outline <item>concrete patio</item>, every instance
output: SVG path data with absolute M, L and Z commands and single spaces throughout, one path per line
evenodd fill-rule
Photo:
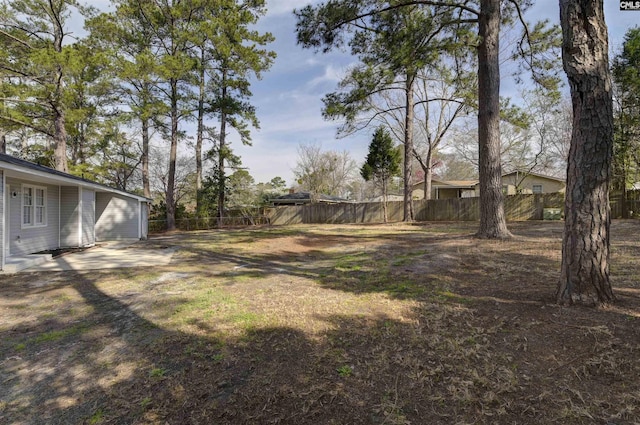
M 50 255 L 30 255 L 11 258 L 5 265 L 4 273 L 37 272 L 73 270 L 77 271 L 137 267 L 150 267 L 169 264 L 176 249 L 175 247 L 153 246 L 146 246 L 142 244 L 137 244 L 138 240 L 127 240 L 114 242 L 105 242 L 81 252 L 71 252 L 52 259 Z

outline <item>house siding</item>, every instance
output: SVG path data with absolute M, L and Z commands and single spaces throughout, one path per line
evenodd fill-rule
M 139 238 L 139 217 L 140 219 L 139 207 L 140 203 L 135 199 L 108 193 L 98 192 L 96 195 L 96 222 L 95 229 L 97 241 Z
M 82 245 L 85 246 L 95 244 L 95 191 L 86 189 L 82 189 Z
M 559 193 L 564 193 L 566 188 L 563 181 L 536 175 L 528 175 L 523 178 L 515 173 L 510 173 L 502 177 L 503 190 L 506 190 L 506 195 L 527 194 L 533 194 L 533 185 L 542 185 L 542 194 Z M 479 196 L 479 183 L 476 186 L 476 195 Z M 519 181 L 520 183 L 519 187 L 515 186 Z
M 431 199 L 450 199 L 462 197 L 460 195 L 460 190 L 456 188 L 437 188 L 437 190 L 435 196 Z
M 71 186 L 62 186 L 60 189 L 60 201 L 61 205 L 60 210 L 60 214 L 61 218 L 60 223 L 61 228 L 60 233 L 60 245 L 64 247 L 77 247 L 79 243 L 79 227 L 78 223 L 79 217 L 79 188 Z
M 555 193 L 557 192 L 564 193 L 565 189 L 565 185 L 564 182 L 554 180 L 536 176 L 530 176 L 525 177 L 520 186 L 523 193 L 533 193 L 533 185 L 542 185 L 542 193 Z
M 59 244 L 58 232 L 59 214 L 59 187 L 40 183 L 33 183 L 29 181 L 10 178 L 6 181 L 9 186 L 9 197 L 14 191 L 18 194 L 15 198 L 11 197 L 9 201 L 9 251 L 10 255 L 22 255 L 50 249 L 58 248 Z M 22 184 L 39 186 L 47 188 L 46 211 L 47 222 L 46 226 L 42 226 L 30 228 L 22 228 Z

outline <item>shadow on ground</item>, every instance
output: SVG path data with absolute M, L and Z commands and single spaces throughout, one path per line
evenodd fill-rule
M 552 303 L 559 258 L 557 234 L 521 226 L 529 243 L 477 241 L 464 234 L 446 235 L 446 228 L 372 232 L 370 228 L 341 237 L 339 228 L 262 232 L 239 231 L 226 236 L 219 232 L 198 232 L 150 242 L 181 246 L 176 264 L 150 272 L 132 269 L 107 273 L 60 273 L 27 275 L 21 283 L 0 278 L 0 307 L 16 319 L 0 328 L 0 423 L 25 424 L 299 424 L 603 423 L 630 424 L 640 420 L 640 363 L 635 355 L 640 347 L 640 300 L 634 286 L 620 291 L 621 306 L 604 310 L 558 308 Z M 621 236 L 618 249 L 620 273 L 638 272 L 632 256 L 638 246 L 631 236 Z M 197 305 L 189 295 L 189 284 L 206 294 Z M 186 312 L 195 307 L 195 317 L 183 322 L 171 322 Z M 117 289 L 109 282 L 130 282 Z

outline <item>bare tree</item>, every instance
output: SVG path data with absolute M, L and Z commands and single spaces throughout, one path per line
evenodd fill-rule
M 424 198 L 429 200 L 431 192 L 431 183 L 437 151 L 443 146 L 447 136 L 453 128 L 454 122 L 465 115 L 471 108 L 475 80 L 472 74 L 460 70 L 455 75 L 447 67 L 456 65 L 452 61 L 442 65 L 421 70 L 416 79 L 414 93 L 414 104 L 413 147 L 411 156 L 422 170 L 424 177 L 423 184 Z M 354 122 L 350 130 L 360 130 L 374 122 L 384 125 L 399 143 L 404 143 L 405 135 L 405 96 L 395 91 L 385 91 L 369 97 L 366 109 L 370 112 Z
M 445 69 L 441 69 L 440 74 L 443 78 L 434 78 L 428 75 L 421 75 L 417 90 L 420 101 L 421 111 L 418 115 L 415 130 L 416 134 L 413 153 L 424 174 L 423 189 L 425 199 L 431 199 L 431 184 L 436 153 L 443 144 L 455 121 L 470 110 L 470 94 L 473 89 L 475 78 L 459 70 L 456 78 L 459 84 L 451 85 L 452 76 Z
M 556 176 L 565 175 L 571 128 L 571 112 L 563 101 L 551 99 L 548 95 L 535 91 L 521 94 L 528 113 L 525 120 L 515 120 L 515 124 L 505 119 L 501 123 L 500 157 L 503 169 L 509 172 L 514 171 L 519 171 L 520 180 L 516 186 L 532 173 L 538 173 Z M 453 136 L 451 145 L 459 156 L 478 167 L 478 146 L 475 136 L 476 131 L 471 121 L 465 121 L 463 125 L 456 128 L 452 131 Z
M 336 196 L 346 196 L 351 182 L 354 178 L 357 167 L 347 151 L 322 151 L 321 145 L 317 144 L 303 144 L 298 147 L 298 161 L 296 166 L 293 171 L 301 189 L 308 191 L 314 196 L 321 194 Z
M 183 202 L 193 195 L 193 189 L 195 181 L 195 165 L 191 157 L 180 156 L 177 160 L 175 178 L 173 186 L 173 207 L 176 208 L 179 203 Z M 168 155 L 160 149 L 151 147 L 150 152 L 150 181 L 152 194 L 157 196 L 165 194 L 169 185 L 169 171 L 170 167 Z
M 526 109 L 529 111 L 529 125 L 526 132 L 527 142 L 529 146 L 528 153 L 521 164 L 516 165 L 521 171 L 535 172 L 558 176 L 565 174 L 571 136 L 571 127 L 572 113 L 569 102 L 565 99 L 555 98 L 550 97 L 549 94 L 535 90 L 530 93 L 522 93 Z

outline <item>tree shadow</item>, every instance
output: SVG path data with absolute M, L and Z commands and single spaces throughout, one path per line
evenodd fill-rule
M 139 290 L 110 294 L 100 282 L 107 273 L 58 273 L 28 277 L 52 281 L 54 285 L 0 287 L 0 298 L 14 309 L 28 310 L 22 299 L 39 300 L 43 309 L 51 298 L 51 314 L 0 331 L 0 422 L 39 424 L 234 424 L 279 423 L 283 424 L 530 423 L 587 423 L 585 412 L 603 423 L 620 412 L 616 408 L 640 402 L 640 383 L 627 379 L 639 370 L 633 360 L 640 331 L 619 311 L 594 312 L 584 309 L 567 310 L 550 306 L 558 260 L 532 252 L 509 252 L 504 243 L 477 242 L 466 235 L 449 238 L 440 234 L 383 239 L 365 250 L 309 251 L 303 255 L 239 254 L 229 250 L 215 252 L 184 246 L 183 269 L 209 263 L 224 267 L 200 270 L 197 277 L 227 285 L 240 285 L 243 279 L 296 278 L 311 280 L 314 286 L 355 295 L 383 294 L 408 306 L 406 313 L 389 310 L 388 314 L 324 314 L 314 317 L 325 325 L 320 331 L 298 325 L 273 326 L 257 323 L 234 332 L 222 332 L 218 323 L 199 316 L 183 331 L 156 325 L 167 321 L 152 314 L 162 299 Z M 62 289 L 73 289 L 80 300 L 62 312 L 52 303 Z M 588 360 L 591 368 L 581 369 L 572 363 L 576 357 Z M 603 319 L 614 324 L 615 333 L 601 327 Z M 172 302 L 177 306 L 186 304 L 188 299 L 174 296 Z M 135 270 L 108 272 L 135 277 Z M 623 344 L 619 334 L 625 333 L 631 342 Z M 608 386 L 607 395 L 592 389 Z M 629 411 L 629 424 L 639 412 Z M 534 274 L 523 267 L 535 263 Z
M 202 320 L 198 329 L 207 331 L 200 335 L 162 328 L 137 312 L 144 311 L 137 296 L 125 294 L 114 297 L 101 290 L 90 275 L 66 273 L 89 312 L 76 322 L 58 316 L 16 330 L 22 337 L 10 336 L 14 345 L 3 345 L 2 382 L 0 419 L 7 423 L 54 424 L 119 424 L 142 423 L 197 424 L 209 423 L 230 424 L 277 423 L 292 424 L 341 423 L 357 424 L 396 423 L 404 418 L 417 423 L 430 417 L 430 423 L 447 423 L 452 413 L 433 414 L 433 400 L 464 368 L 451 364 L 434 372 L 427 372 L 431 366 L 444 363 L 435 352 L 446 347 L 443 341 L 425 344 L 422 337 L 432 331 L 449 333 L 448 344 L 453 344 L 456 325 L 443 313 L 432 309 L 419 313 L 421 325 L 384 316 L 367 317 L 332 315 L 321 317 L 328 329 L 314 336 L 294 327 L 256 327 L 236 335 L 226 335 L 216 332 L 215 327 Z M 473 410 L 460 399 L 454 418 L 472 414 Z M 434 375 L 441 382 L 429 381 Z M 426 346 L 436 351 L 425 353 Z M 16 352 L 17 344 L 25 345 Z
M 3 332 L 1 379 L 3 383 L 0 390 L 0 422 L 42 424 L 115 423 L 192 423 L 213 423 L 208 420 L 218 415 L 224 419 L 229 398 L 242 393 L 242 389 L 252 378 L 262 359 L 268 359 L 271 364 L 281 357 L 274 341 L 282 348 L 284 340 L 290 347 L 284 351 L 286 357 L 308 358 L 310 344 L 300 331 L 284 328 L 258 331 L 254 335 L 229 337 L 211 332 L 206 336 L 199 336 L 160 327 L 136 312 L 141 306 L 137 297 L 124 294 L 117 298 L 109 295 L 95 285 L 95 281 L 88 275 L 65 273 L 74 282 L 67 285 L 77 291 L 89 312 L 76 321 L 53 317 L 37 322 L 31 322 Z M 274 373 L 288 374 L 292 369 L 282 360 L 282 370 Z M 47 296 L 41 288 L 36 288 L 35 295 Z M 233 419 L 225 419 L 224 423 L 234 423 Z

